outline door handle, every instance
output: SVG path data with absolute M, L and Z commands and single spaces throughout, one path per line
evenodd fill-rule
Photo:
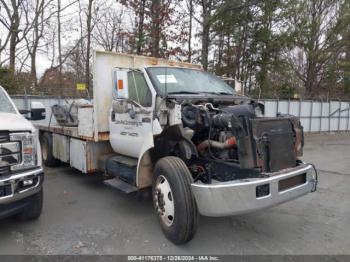
M 145 123 L 151 123 L 151 119 L 147 117 L 143 117 L 145 118 L 142 118 L 142 122 Z
M 113 110 L 111 113 L 111 121 L 114 122 L 115 122 L 115 113 Z

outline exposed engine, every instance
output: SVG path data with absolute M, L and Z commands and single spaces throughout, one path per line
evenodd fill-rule
M 299 121 L 296 117 L 290 116 L 281 116 L 274 118 L 267 118 L 263 117 L 264 109 L 263 105 L 252 101 L 247 103 L 235 105 L 215 105 L 212 103 L 198 103 L 196 104 L 187 102 L 182 104 L 182 119 L 184 128 L 193 130 L 193 134 L 191 138 L 197 149 L 199 155 L 197 162 L 192 160 L 192 172 L 197 173 L 206 173 L 198 176 L 206 179 L 202 182 L 207 182 L 213 177 L 222 181 L 233 179 L 232 175 L 237 177 L 242 173 L 242 168 L 252 173 L 254 177 L 254 169 L 260 173 L 276 172 L 286 168 L 297 166 L 297 156 L 302 154 L 303 138 L 303 132 Z M 228 177 L 226 173 L 231 175 Z

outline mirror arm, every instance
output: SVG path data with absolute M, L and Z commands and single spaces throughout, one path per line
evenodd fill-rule
M 27 114 L 31 112 L 30 110 L 23 109 L 19 109 L 21 110 L 18 110 L 20 114 Z

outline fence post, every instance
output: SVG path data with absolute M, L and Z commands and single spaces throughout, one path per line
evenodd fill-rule
M 328 114 L 329 112 L 328 117 L 328 131 L 330 134 L 331 130 L 331 102 L 332 101 L 328 100 L 329 106 L 329 110 Z
M 323 113 L 323 99 L 321 98 L 320 113 L 319 129 L 319 133 L 323 132 L 322 131 L 322 127 Z
M 309 125 L 309 130 L 307 131 L 311 132 L 312 128 L 312 121 L 313 107 L 313 100 L 311 100 L 310 111 L 309 122 L 310 120 Z
M 348 115 L 347 113 L 348 118 L 347 116 L 347 121 L 346 130 L 349 131 L 349 127 L 350 117 L 350 101 L 348 101 Z
M 340 130 L 341 116 L 341 110 L 342 104 L 340 100 L 338 99 L 339 104 L 339 108 L 338 121 L 338 131 L 337 129 L 338 133 Z
M 29 110 L 28 100 L 27 91 L 26 93 L 26 88 L 24 88 L 24 93 L 25 91 L 24 98 L 24 108 L 25 110 Z

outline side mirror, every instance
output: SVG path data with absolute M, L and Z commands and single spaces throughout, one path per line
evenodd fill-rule
M 19 110 L 20 114 L 24 115 L 25 118 L 29 120 L 34 120 L 34 121 L 38 120 L 42 120 L 46 118 L 46 110 L 44 105 L 40 102 L 31 102 L 31 110 Z
M 46 118 L 46 110 L 44 105 L 40 102 L 31 102 L 31 120 L 42 120 Z
M 30 119 L 29 115 L 30 111 L 31 110 L 20 109 L 19 112 L 21 114 L 27 119 Z
M 116 100 L 112 101 L 112 108 L 115 113 L 127 113 L 128 109 L 128 104 L 127 100 L 123 99 L 118 99 L 120 100 Z
M 136 113 L 133 106 L 132 107 L 128 109 L 128 113 L 131 119 L 135 119 Z

